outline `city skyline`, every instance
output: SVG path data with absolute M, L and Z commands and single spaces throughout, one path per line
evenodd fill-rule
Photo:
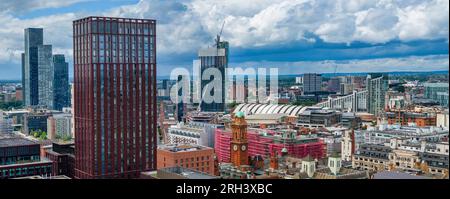
M 364 0 L 278 0 L 230 1 L 213 3 L 201 0 L 159 1 L 153 0 L 109 0 L 68 0 L 64 2 L 52 0 L 22 0 L 11 2 L 0 0 L 0 45 L 10 46 L 0 49 L 0 179 L 369 179 L 449 179 L 449 129 L 448 18 L 448 2 L 441 0 Z M 19 52 L 21 81 L 2 67 L 6 57 L 12 64 L 16 56 Z M 16 38 L 3 36 L 19 29 L 21 36 L 17 45 L 21 50 L 14 51 Z M 218 188 L 203 185 L 206 197 L 210 188 L 218 194 Z M 244 189 L 238 185 L 230 193 Z M 5 80 L 3 76 L 18 80 Z M 11 19 L 2 24 L 5 17 Z
M 28 27 L 44 28 L 44 43 L 52 43 L 56 54 L 65 54 L 69 67 L 69 77 L 73 78 L 73 62 L 71 20 L 93 15 L 103 16 L 153 18 L 161 22 L 157 28 L 157 35 L 166 35 L 156 40 L 158 52 L 157 57 L 159 75 L 168 75 L 171 69 L 178 67 L 185 67 L 189 69 L 198 49 L 212 46 L 214 37 L 220 30 L 220 26 L 225 22 L 222 39 L 230 42 L 230 67 L 278 67 L 280 74 L 315 72 L 316 73 L 332 73 L 337 64 L 337 72 L 378 72 L 401 71 L 427 71 L 448 70 L 448 1 L 404 1 L 398 2 L 368 1 L 361 3 L 354 1 L 350 2 L 304 1 L 262 1 L 257 4 L 237 2 L 219 3 L 199 2 L 195 0 L 179 2 L 139 1 L 112 1 L 106 4 L 99 1 L 74 0 L 62 1 L 24 1 L 2 2 L 0 15 L 4 21 L 0 27 L 5 30 L 0 35 L 0 67 L 2 71 L 0 79 L 21 79 L 21 55 L 23 51 L 23 36 L 17 33 Z

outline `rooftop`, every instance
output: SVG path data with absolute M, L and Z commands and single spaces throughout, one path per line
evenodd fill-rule
M 158 146 L 158 150 L 163 150 L 171 152 L 183 152 L 196 151 L 213 149 L 205 146 L 186 144 L 181 144 L 183 145 L 175 144 L 168 144 L 166 145 L 162 145 Z
M 449 87 L 449 83 L 424 83 L 424 86 L 427 87 Z
M 189 169 L 180 167 L 170 167 L 168 168 L 163 168 L 158 170 L 158 172 L 160 171 L 170 173 L 177 174 L 184 177 L 184 178 L 191 179 L 215 179 L 218 177 L 203 173 L 193 170 Z
M 382 172 L 375 173 L 373 177 L 373 179 L 431 179 L 431 178 L 423 176 L 419 176 L 413 175 L 407 173 L 394 171 L 380 171 Z
M 15 179 L 71 179 L 70 177 L 63 175 L 52 176 L 46 177 L 41 176 L 37 175 L 33 175 L 35 176 L 29 176 L 14 178 Z
M 20 138 L 8 138 L 2 139 L 0 136 L 0 147 L 4 147 L 21 146 L 32 145 L 36 145 L 39 144 L 32 141 L 26 139 Z

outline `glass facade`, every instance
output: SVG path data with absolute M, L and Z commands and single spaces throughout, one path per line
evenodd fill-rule
M 425 98 L 437 101 L 441 106 L 448 107 L 448 100 L 449 88 L 449 84 L 447 83 L 425 83 L 424 86 L 424 96 Z
M 217 89 L 212 89 L 209 96 L 214 96 L 216 92 L 221 92 L 222 96 L 220 102 L 216 102 L 208 103 L 204 101 L 204 97 L 209 90 L 206 86 L 213 80 L 212 76 L 210 80 L 201 80 L 201 99 L 202 101 L 200 107 L 203 112 L 225 112 L 225 72 L 228 65 L 228 60 L 229 46 L 228 42 L 222 42 L 218 41 L 215 48 L 203 49 L 199 51 L 200 69 L 202 76 L 206 70 L 210 68 L 215 68 L 219 70 L 221 74 L 221 79 L 222 83 L 221 88 Z
M 75 122 L 75 130 L 78 134 L 75 138 L 76 148 L 76 178 L 123 178 L 138 175 L 140 171 L 156 169 L 156 43 L 156 20 L 97 17 L 89 17 L 74 21 L 73 25 L 74 37 L 74 50 Z
M 367 106 L 368 112 L 375 115 L 376 116 L 378 116 L 383 113 L 385 105 L 385 96 L 388 89 L 388 74 L 372 73 L 368 75 L 367 80 L 367 91 L 368 89 Z
M 51 109 L 53 108 L 53 84 L 54 72 L 52 60 L 52 45 L 39 45 L 38 48 L 38 105 Z
M 28 176 L 35 175 L 52 175 L 52 162 L 45 159 L 41 159 L 40 154 L 40 146 L 38 143 L 34 143 L 25 139 L 15 138 L 10 139 L 5 139 L 1 140 L 0 145 L 0 179 L 6 179 L 11 178 Z
M 65 59 L 64 55 L 53 55 L 53 63 L 52 61 L 54 71 L 53 80 L 53 109 L 56 110 L 62 110 L 62 108 L 71 106 L 70 105 L 69 85 L 68 68 L 68 64 L 65 60 Z
M 23 91 L 25 106 L 39 105 L 38 104 L 38 46 L 43 45 L 43 28 L 28 28 L 23 32 L 25 32 L 24 37 L 25 44 L 25 48 L 22 61 L 23 74 L 22 83 L 24 88 Z

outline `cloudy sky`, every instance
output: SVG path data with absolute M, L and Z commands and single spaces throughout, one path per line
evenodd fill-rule
M 72 20 L 92 15 L 103 16 L 148 18 L 157 19 L 157 52 L 158 74 L 167 76 L 172 68 L 179 67 L 191 68 L 192 60 L 196 58 L 196 52 L 200 48 L 212 45 L 216 34 L 220 31 L 221 24 L 225 21 L 222 38 L 230 42 L 230 66 L 253 67 L 278 67 L 281 72 L 286 74 L 312 72 L 333 72 L 336 65 L 338 72 L 399 71 L 415 71 L 448 70 L 449 64 L 449 0 L 262 0 L 233 0 L 221 1 L 208 0 L 161 1 L 153 0 L 18 0 L 0 0 L 0 79 L 21 79 L 20 55 L 23 51 L 23 30 L 28 27 L 44 27 L 44 43 L 53 45 L 53 52 L 67 55 L 72 76 Z

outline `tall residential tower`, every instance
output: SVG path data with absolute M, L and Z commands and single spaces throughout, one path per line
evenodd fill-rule
M 137 177 L 141 171 L 156 170 L 156 145 L 157 141 L 156 118 L 156 28 L 156 20 L 101 17 L 87 17 L 73 22 L 74 47 L 74 64 L 75 140 L 76 149 L 75 178 L 130 178 Z
M 385 96 L 388 89 L 388 76 L 387 74 L 377 73 L 370 73 L 367 77 L 367 89 L 368 93 L 367 102 L 367 106 L 368 112 L 375 115 L 376 116 L 378 116 L 383 113 L 385 105 Z
M 210 82 L 214 81 L 213 77 L 212 75 L 211 80 L 201 80 L 201 99 L 202 101 L 200 107 L 201 111 L 208 112 L 224 112 L 226 107 L 225 106 L 225 73 L 228 66 L 229 47 L 229 43 L 225 41 L 220 41 L 220 36 L 217 36 L 216 43 L 214 47 L 207 48 L 199 50 L 198 55 L 200 62 L 200 71 L 202 76 L 209 73 L 207 72 L 205 73 L 208 69 L 213 68 L 217 69 L 220 73 L 221 83 L 222 81 L 221 87 L 218 89 L 209 88 L 208 86 Z M 210 103 L 204 101 L 205 96 L 214 96 L 216 95 L 221 95 L 220 102 L 214 101 Z

